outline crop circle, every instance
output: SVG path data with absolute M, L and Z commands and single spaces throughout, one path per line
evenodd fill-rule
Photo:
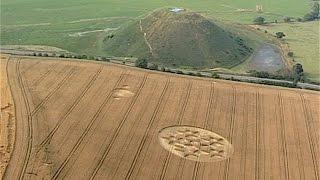
M 232 155 L 233 151 L 233 147 L 226 139 L 219 135 L 211 131 L 200 128 L 189 126 L 172 126 L 161 129 L 158 136 L 161 146 L 170 152 L 178 156 L 189 160 L 203 162 L 212 162 L 224 160 L 228 158 Z

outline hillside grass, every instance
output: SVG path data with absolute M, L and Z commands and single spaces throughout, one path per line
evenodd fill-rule
M 257 39 L 263 39 L 250 31 L 244 31 L 243 25 L 226 24 L 217 20 L 208 18 L 192 11 L 187 10 L 179 13 L 172 13 L 166 8 L 155 11 L 141 19 L 122 27 L 113 33 L 114 37 L 105 39 L 105 49 L 110 55 L 119 56 L 130 56 L 146 58 L 153 62 L 170 67 L 174 67 L 187 66 L 201 69 L 206 68 L 214 68 L 219 67 L 230 68 L 243 62 L 252 54 L 254 49 L 258 43 Z M 148 45 L 152 46 L 149 49 Z

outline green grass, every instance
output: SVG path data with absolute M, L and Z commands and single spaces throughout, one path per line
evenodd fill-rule
M 257 4 L 263 5 L 264 11 L 269 13 L 269 16 L 277 17 L 278 14 L 288 16 L 303 16 L 309 8 L 309 0 L 291 0 L 288 4 L 288 0 L 214 0 L 216 1 L 208 0 L 155 0 L 151 1 L 147 0 L 132 0 L 128 1 L 110 0 L 36 0 L 1 0 L 1 21 L 3 25 L 16 24 L 53 23 L 58 23 L 82 19 L 121 16 L 136 17 L 157 8 L 167 6 L 178 6 L 200 11 L 205 11 L 214 16 L 242 22 L 244 21 L 251 22 L 253 16 L 258 14 L 256 13 L 239 13 L 234 11 L 239 8 L 248 9 L 254 9 Z
M 201 12 L 207 16 L 215 18 L 219 20 L 249 24 L 253 21 L 254 17 L 261 16 L 265 17 L 267 21 L 281 20 L 284 16 L 297 17 L 301 17 L 309 11 L 311 4 L 311 0 L 213 0 L 132 0 L 128 1 L 114 0 L 6 0 L 1 0 L 0 7 L 1 18 L 0 41 L 0 45 L 12 45 L 16 44 L 25 45 L 44 45 L 58 47 L 73 52 L 88 54 L 103 55 L 107 55 L 103 48 L 103 39 L 106 33 L 102 32 L 91 33 L 80 37 L 72 37 L 68 34 L 110 28 L 116 28 L 128 22 L 139 18 L 143 15 L 155 9 L 163 7 L 182 7 Z M 284 31 L 293 31 L 292 39 L 290 43 L 297 56 L 297 60 L 302 62 L 306 71 L 312 79 L 319 79 L 319 65 L 317 61 L 319 53 L 315 53 L 315 48 L 310 46 L 318 44 L 316 40 L 319 36 L 316 32 L 318 29 L 314 23 L 312 26 L 304 25 L 296 29 L 279 25 L 279 31 L 282 27 Z M 250 12 L 236 12 L 237 9 L 254 9 L 257 4 L 263 5 L 264 13 Z M 301 39 L 305 35 L 302 31 L 311 32 L 314 34 L 309 35 L 306 42 Z M 306 49 L 299 43 L 305 43 Z M 295 37 L 295 30 L 299 35 Z
M 290 48 L 293 53 L 294 51 L 294 57 L 295 61 L 301 63 L 305 72 L 306 72 L 307 77 L 314 81 L 320 82 L 320 68 L 319 45 L 319 21 L 314 21 L 316 22 L 294 23 L 278 24 L 274 25 L 264 26 L 260 29 L 267 29 L 271 33 L 282 31 L 286 34 L 285 41 L 289 43 Z
M 127 21 L 145 14 L 155 9 L 167 6 L 173 7 L 174 6 L 182 7 L 201 12 L 209 16 L 222 20 L 236 21 L 242 23 L 251 23 L 254 17 L 259 15 L 264 16 L 269 20 L 280 19 L 284 16 L 290 16 L 299 17 L 308 12 L 310 7 L 309 0 L 291 0 L 289 5 L 287 0 L 217 0 L 213 1 L 209 0 L 151 0 L 132 0 L 128 1 L 110 0 L 8 0 L 2 0 L 0 5 L 1 11 L 1 45 L 20 44 L 51 45 L 71 51 L 75 51 L 81 53 L 103 53 L 95 49 L 100 43 L 100 33 L 94 33 L 88 34 L 82 37 L 69 37 L 68 34 L 77 32 L 94 30 L 120 26 L 120 25 Z M 260 14 L 254 12 L 235 12 L 238 8 L 249 9 L 254 9 L 257 4 L 262 4 L 266 13 Z M 91 21 L 85 21 L 74 23 L 69 23 L 73 21 L 83 20 L 84 19 L 91 19 Z M 109 19 L 94 19 L 96 18 L 111 18 Z M 41 23 L 51 23 L 41 25 Z M 20 26 L 22 25 L 30 25 L 28 26 Z

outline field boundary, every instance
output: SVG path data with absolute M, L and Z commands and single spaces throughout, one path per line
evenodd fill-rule
M 304 89 L 316 91 L 320 91 L 320 85 L 317 83 L 305 83 L 299 82 L 295 85 L 292 81 L 275 79 L 266 78 L 262 78 L 251 76 L 240 74 L 221 73 L 217 73 L 218 77 L 212 77 L 212 73 L 186 70 L 180 69 L 170 69 L 170 71 L 158 71 L 154 70 L 144 69 L 150 72 L 167 73 L 174 74 L 196 78 L 198 77 L 214 79 L 215 81 L 222 80 L 229 81 L 246 83 L 253 84 L 258 84 L 277 87 Z M 115 57 L 110 57 L 106 60 L 88 59 L 82 59 L 63 57 L 53 56 L 49 56 L 45 59 L 58 59 L 66 61 L 75 61 L 103 63 L 111 63 L 117 65 L 128 67 L 132 67 L 136 68 L 134 63 L 127 63 L 122 59 L 118 59 Z M 20 57 L 28 57 L 37 59 L 44 58 L 42 57 L 34 57 L 31 52 L 27 53 L 0 52 L 4 54 L 14 55 Z

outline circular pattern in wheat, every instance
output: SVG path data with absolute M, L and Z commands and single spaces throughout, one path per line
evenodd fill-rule
M 202 162 L 212 162 L 224 160 L 228 158 L 232 155 L 233 151 L 233 147 L 226 139 L 219 135 L 211 131 L 200 128 L 189 126 L 172 126 L 161 129 L 158 136 L 161 146 L 170 152 L 180 157 L 190 160 Z

